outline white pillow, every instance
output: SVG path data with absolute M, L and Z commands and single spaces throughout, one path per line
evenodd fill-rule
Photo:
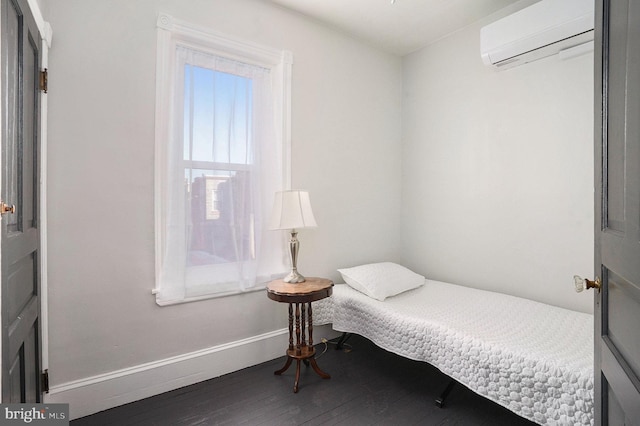
M 358 266 L 350 268 L 338 269 L 344 280 L 348 285 L 372 298 L 383 301 L 387 298 L 412 289 L 419 287 L 425 283 L 425 277 L 418 274 L 400 265 L 389 262 L 383 262 Z

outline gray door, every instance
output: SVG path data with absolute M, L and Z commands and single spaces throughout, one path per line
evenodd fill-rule
M 595 58 L 596 110 L 596 233 L 596 272 L 602 278 L 601 291 L 595 295 L 595 344 L 596 422 L 603 425 L 640 425 L 640 0 L 596 0 L 596 54 Z
M 40 313 L 38 204 L 39 98 L 40 54 L 41 38 L 27 4 L 27 0 L 1 0 L 2 31 L 1 61 L 2 101 L 2 179 L 1 198 L 2 202 L 1 237 L 2 302 L 1 310 L 2 324 L 2 403 L 41 402 L 40 368 L 41 362 Z

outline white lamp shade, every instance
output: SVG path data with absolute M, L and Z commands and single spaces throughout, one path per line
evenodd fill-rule
M 317 226 L 311 207 L 309 195 L 307 191 L 293 190 L 276 192 L 274 204 L 269 226 L 269 230 L 292 229 L 308 228 Z

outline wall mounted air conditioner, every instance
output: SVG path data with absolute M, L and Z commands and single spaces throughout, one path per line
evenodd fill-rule
M 594 0 L 541 0 L 541 1 L 486 26 L 481 29 L 481 55 L 484 63 L 503 69 L 509 68 L 559 53 L 563 56 L 574 56 L 593 49 L 594 9 Z

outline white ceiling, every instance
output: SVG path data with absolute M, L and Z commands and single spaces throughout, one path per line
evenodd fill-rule
M 387 51 L 401 56 L 410 53 L 516 2 L 518 0 L 395 0 L 392 4 L 392 0 L 269 0 L 272 2 L 311 17 L 355 36 Z

